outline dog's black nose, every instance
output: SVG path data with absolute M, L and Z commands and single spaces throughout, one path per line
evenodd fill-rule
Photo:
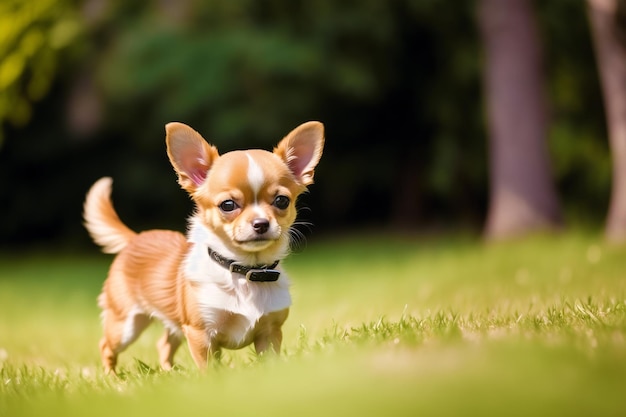
M 252 221 L 252 226 L 256 233 L 261 234 L 263 234 L 268 231 L 270 223 L 268 219 L 262 218 L 257 218 Z

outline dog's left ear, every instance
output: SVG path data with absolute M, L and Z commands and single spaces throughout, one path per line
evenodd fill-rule
M 198 132 L 183 123 L 172 122 L 165 125 L 166 135 L 167 153 L 171 163 L 178 175 L 178 181 L 182 188 L 191 194 L 204 182 L 209 170 L 214 162 L 219 156 L 217 149 L 206 142 Z
M 296 178 L 302 185 L 307 186 L 313 183 L 314 170 L 319 161 L 322 154 L 324 143 L 324 127 L 322 123 L 315 121 L 311 121 L 302 124 L 290 132 L 277 146 L 273 152 L 282 159 L 287 165 Z

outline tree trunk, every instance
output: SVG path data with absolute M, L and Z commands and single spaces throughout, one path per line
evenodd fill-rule
M 554 228 L 561 224 L 561 211 L 551 173 L 546 140 L 548 118 L 544 94 L 544 77 L 539 37 L 530 0 L 480 0 L 478 8 L 478 18 L 485 50 L 484 80 L 489 138 L 490 182 L 490 199 L 485 231 L 486 238 L 498 239 L 516 236 L 537 230 Z
M 621 243 L 626 242 L 626 47 L 619 41 L 616 21 L 618 4 L 617 0 L 588 0 L 588 12 L 603 95 L 612 160 L 613 164 L 612 173 L 612 192 L 606 224 L 606 237 L 611 241 Z

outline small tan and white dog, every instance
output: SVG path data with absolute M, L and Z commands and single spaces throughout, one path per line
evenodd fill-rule
M 198 368 L 205 368 L 210 357 L 219 353 L 222 348 L 237 349 L 253 343 L 258 354 L 270 348 L 279 353 L 282 341 L 282 326 L 287 318 L 291 301 L 288 279 L 277 264 L 289 253 L 290 231 L 296 219 L 296 199 L 313 182 L 314 170 L 321 156 L 324 143 L 324 128 L 320 122 L 306 122 L 288 134 L 272 152 L 261 150 L 232 151 L 220 156 L 216 148 L 208 144 L 200 134 L 185 124 L 173 122 L 166 125 L 167 152 L 182 188 L 187 191 L 195 203 L 196 209 L 189 222 L 187 237 L 175 231 L 155 230 L 136 233 L 121 222 L 110 201 L 112 179 L 106 177 L 98 180 L 88 192 L 84 206 L 85 225 L 95 242 L 102 246 L 104 252 L 116 254 L 98 300 L 102 313 L 104 334 L 100 342 L 101 357 L 106 373 L 114 373 L 118 356 L 156 318 L 164 323 L 165 333 L 157 344 L 161 367 L 167 370 L 172 368 L 173 356 L 185 336 L 192 356 Z

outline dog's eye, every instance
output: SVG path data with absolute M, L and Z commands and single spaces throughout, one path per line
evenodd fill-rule
M 224 200 L 219 206 L 220 209 L 224 212 L 230 212 L 235 210 L 239 206 L 232 200 Z
M 287 208 L 288 207 L 290 203 L 290 199 L 287 197 L 282 195 L 278 195 L 274 200 L 273 205 L 279 209 L 283 210 Z

